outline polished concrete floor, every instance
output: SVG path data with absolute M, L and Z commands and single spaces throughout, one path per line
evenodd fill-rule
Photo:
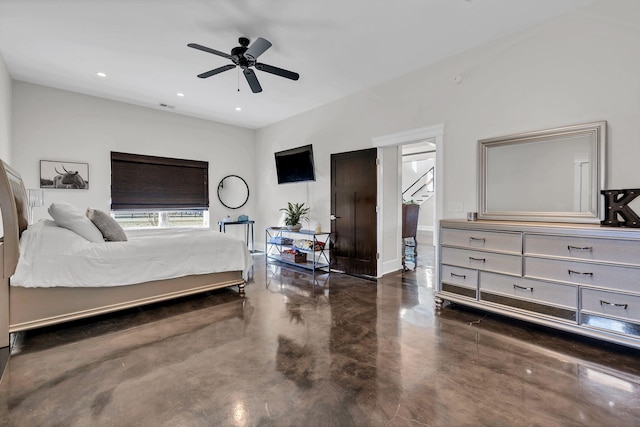
M 376 282 L 336 274 L 312 276 L 307 272 L 264 263 L 264 256 L 256 256 L 253 277 L 243 300 L 235 290 L 226 290 L 25 334 L 18 339 L 0 386 L 0 425 L 23 426 L 605 426 L 640 426 L 640 352 L 556 332 L 493 315 L 457 307 L 433 310 L 433 251 L 420 246 L 416 271 L 393 273 Z

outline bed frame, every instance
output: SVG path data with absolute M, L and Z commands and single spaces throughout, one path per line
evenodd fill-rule
M 19 253 L 19 237 L 28 226 L 28 198 L 20 175 L 3 161 L 0 160 L 0 206 L 4 236 L 3 240 L 0 244 L 1 273 L 0 294 L 0 347 L 9 346 L 9 334 L 35 328 L 41 327 L 166 300 L 224 287 L 238 285 L 241 296 L 244 292 L 245 282 L 240 271 L 187 276 L 179 278 L 147 282 L 132 285 L 94 288 L 61 287 L 51 288 L 35 288 L 11 287 L 9 281 L 16 269 Z

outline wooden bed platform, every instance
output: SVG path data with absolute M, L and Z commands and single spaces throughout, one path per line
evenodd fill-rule
M 236 271 L 190 276 L 123 286 L 105 287 L 79 287 L 29 288 L 10 286 L 10 278 L 15 271 L 18 260 L 20 235 L 28 226 L 28 200 L 24 185 L 19 174 L 4 162 L 0 160 L 0 205 L 4 235 L 3 240 L 0 244 L 1 271 L 0 296 L 0 348 L 9 346 L 9 334 L 12 333 L 92 316 L 230 286 L 238 286 L 241 294 L 244 293 L 245 282 L 240 271 Z

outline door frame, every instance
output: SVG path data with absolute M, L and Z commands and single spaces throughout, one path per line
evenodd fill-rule
M 434 241 L 438 242 L 438 224 L 443 215 L 443 181 L 442 177 L 444 157 L 444 122 L 434 125 L 411 129 L 391 134 L 384 135 L 372 138 L 373 146 L 378 148 L 378 153 L 380 160 L 378 170 L 378 217 L 377 226 L 378 230 L 377 243 L 379 254 L 384 254 L 384 202 L 383 180 L 385 175 L 401 173 L 400 163 L 402 158 L 398 156 L 397 170 L 384 170 L 384 148 L 430 140 L 436 144 L 435 173 L 435 183 L 436 195 L 435 218 Z M 379 277 L 402 268 L 401 259 L 401 239 L 400 234 L 402 229 L 401 202 L 401 181 L 399 178 L 397 191 L 395 196 L 397 200 L 396 231 L 398 235 L 395 259 L 387 260 L 382 256 L 378 259 L 377 273 Z

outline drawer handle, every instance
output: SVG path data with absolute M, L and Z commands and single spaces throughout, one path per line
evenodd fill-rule
M 580 272 L 572 270 L 569 269 L 568 272 L 569 275 L 574 275 L 572 274 L 578 275 L 593 276 L 593 273 L 591 272 Z
M 469 257 L 469 260 L 473 261 L 484 262 L 482 263 L 486 262 L 486 259 L 482 258 L 479 258 Z
M 466 280 L 466 275 L 461 275 L 453 273 L 450 273 L 451 277 L 461 278 Z
M 583 251 L 587 251 L 592 252 L 593 248 L 594 247 L 589 246 L 583 247 L 581 247 L 569 245 L 567 247 L 569 251 L 576 250 Z
M 473 242 L 474 241 L 483 242 L 483 244 L 486 240 L 487 239 L 483 238 L 470 237 L 469 240 Z
M 514 284 L 513 285 L 514 289 L 521 290 L 525 290 L 531 292 L 533 292 L 533 287 L 525 287 Z
M 609 302 L 602 300 L 600 300 L 600 305 L 607 305 L 617 307 L 621 307 L 626 310 L 628 308 L 628 304 L 614 303 Z

